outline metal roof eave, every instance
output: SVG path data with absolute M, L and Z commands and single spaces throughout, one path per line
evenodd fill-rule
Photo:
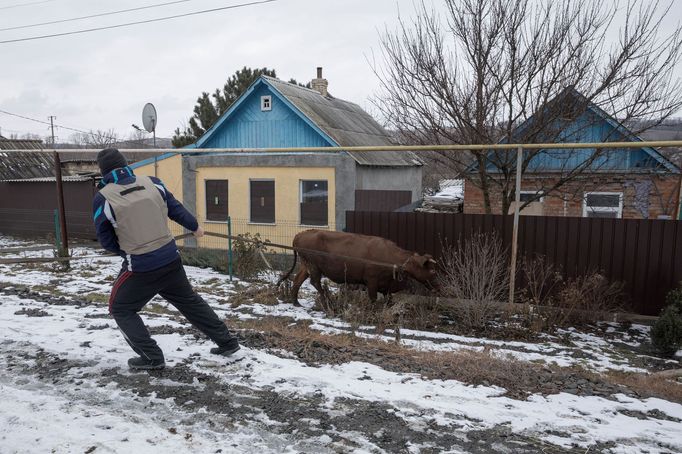
M 146 160 L 139 161 L 129 165 L 130 169 L 135 169 L 146 165 L 161 161 L 182 153 L 183 152 L 168 152 L 155 157 L 144 159 Z

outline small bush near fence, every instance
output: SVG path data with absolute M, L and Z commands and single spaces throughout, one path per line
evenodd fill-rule
M 666 302 L 667 306 L 663 309 L 658 319 L 653 326 L 651 330 L 651 338 L 653 346 L 664 356 L 673 356 L 678 350 L 682 348 L 682 286 L 669 292 L 666 298 Z
M 531 258 L 525 257 L 521 265 L 522 277 L 526 285 L 520 293 L 520 301 L 526 305 L 522 315 L 524 325 L 533 331 L 550 331 L 558 327 L 595 322 L 603 319 L 607 314 L 623 309 L 625 296 L 623 283 L 610 281 L 600 273 L 591 273 L 566 280 L 558 269 L 541 256 L 536 256 Z
M 441 258 L 442 270 L 439 276 L 439 284 L 443 295 L 454 298 L 462 303 L 461 307 L 456 310 L 457 319 L 468 328 L 473 329 L 483 328 L 491 318 L 494 311 L 499 302 L 503 301 L 508 291 L 508 256 L 501 240 L 494 234 L 476 234 L 463 243 L 459 242 L 457 247 L 444 245 Z
M 268 270 L 267 265 L 258 251 L 258 245 L 251 241 L 262 241 L 259 233 L 252 235 L 248 233 L 237 235 L 237 239 L 233 240 L 232 244 L 233 256 L 233 265 L 235 275 L 243 279 L 248 280 L 256 278 L 260 273 Z M 268 252 L 266 247 L 262 247 L 262 253 Z
M 260 234 L 252 235 L 248 233 L 240 235 L 232 242 L 233 256 L 233 274 L 243 280 L 251 280 L 257 277 L 262 272 L 269 270 L 265 262 L 258 252 L 258 246 L 250 240 L 260 240 Z M 229 269 L 228 256 L 228 251 L 216 249 L 183 247 L 181 251 L 182 260 L 185 265 L 196 266 L 203 268 L 211 268 L 219 272 L 228 273 Z M 265 246 L 263 252 L 268 252 Z
M 439 278 L 440 294 L 455 299 L 455 304 L 442 304 L 434 296 L 419 296 L 407 292 L 393 296 L 393 301 L 379 300 L 373 303 L 368 298 L 364 288 L 342 285 L 333 293 L 323 280 L 323 294 L 317 295 L 316 308 L 333 317 L 340 317 L 349 322 L 354 329 L 363 325 L 375 325 L 380 332 L 387 328 L 404 326 L 415 329 L 438 329 L 450 332 L 499 334 L 527 338 L 541 332 L 551 332 L 557 328 L 592 323 L 604 319 L 608 314 L 623 308 L 624 296 L 623 283 L 611 282 L 599 272 L 567 279 L 541 256 L 524 259 L 520 265 L 520 279 L 524 285 L 519 293 L 518 301 L 525 304 L 521 308 L 517 305 L 511 308 L 506 304 L 509 271 L 507 250 L 495 234 L 478 234 L 455 246 L 445 247 L 441 260 L 442 269 Z
M 375 326 L 378 333 L 382 333 L 387 329 L 394 329 L 397 337 L 401 327 L 418 330 L 435 330 L 441 325 L 442 312 L 434 297 L 419 297 L 415 295 L 393 295 L 391 301 L 387 301 L 381 298 L 374 302 L 370 301 L 365 289 L 359 286 L 345 285 L 340 285 L 337 292 L 332 292 L 325 280 L 323 284 L 323 293 L 317 295 L 314 308 L 322 311 L 329 316 L 341 318 L 350 324 L 352 331 L 357 331 L 362 326 Z

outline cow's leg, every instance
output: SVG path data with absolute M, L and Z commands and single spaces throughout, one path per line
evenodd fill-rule
M 301 286 L 305 280 L 309 277 L 309 273 L 307 268 L 305 264 L 302 264 L 299 270 L 294 279 L 292 287 L 291 292 L 292 303 L 296 306 L 300 306 L 300 303 L 298 301 L 298 293 Z
M 314 266 L 309 267 L 310 280 L 311 284 L 315 287 L 319 294 L 323 297 L 327 296 L 325 293 L 321 283 L 322 274 L 318 267 Z
M 368 296 L 371 302 L 376 302 L 378 294 L 378 284 L 375 282 L 368 282 L 367 284 L 367 288 Z

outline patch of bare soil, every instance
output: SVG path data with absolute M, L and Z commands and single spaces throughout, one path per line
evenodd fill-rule
M 14 312 L 14 315 L 25 315 L 28 317 L 47 317 L 51 315 L 49 313 L 38 308 L 23 308 L 18 311 Z
M 452 379 L 475 385 L 498 386 L 506 389 L 508 398 L 525 399 L 529 394 L 538 393 L 546 395 L 566 392 L 582 396 L 598 396 L 609 398 L 614 394 L 622 393 L 636 397 L 658 397 L 682 403 L 682 385 L 675 382 L 645 375 L 628 373 L 599 375 L 577 367 L 570 368 L 541 365 L 510 359 L 503 359 L 492 356 L 488 351 L 430 352 L 416 351 L 396 344 L 361 338 L 351 335 L 336 335 L 324 334 L 308 328 L 307 324 L 286 319 L 270 317 L 259 320 L 233 320 L 227 324 L 231 327 L 238 327 L 242 342 L 251 348 L 268 349 L 274 354 L 280 349 L 293 353 L 298 359 L 310 365 L 318 365 L 328 363 L 339 364 L 351 361 L 361 361 L 371 363 L 390 371 L 404 373 L 416 373 L 430 379 Z M 660 386 L 650 386 L 653 381 L 660 381 Z
M 314 366 L 327 363 L 338 364 L 350 361 L 364 361 L 395 372 L 420 374 L 428 378 L 458 380 L 472 385 L 499 386 L 506 389 L 509 397 L 524 399 L 531 393 L 553 394 L 565 392 L 581 395 L 593 395 L 608 397 L 616 393 L 623 393 L 638 397 L 658 397 L 682 403 L 682 383 L 666 378 L 644 374 L 611 372 L 607 374 L 595 374 L 578 367 L 568 368 L 541 365 L 510 359 L 497 358 L 486 352 L 461 351 L 457 352 L 422 352 L 377 340 L 369 340 L 350 335 L 328 335 L 309 329 L 305 323 L 279 317 L 267 317 L 262 319 L 231 320 L 227 326 L 240 328 L 239 333 L 243 343 L 249 347 L 269 349 L 276 355 L 278 348 L 291 352 L 300 360 Z M 0 284 L 0 293 L 13 295 L 57 305 L 73 305 L 81 307 L 97 304 L 85 299 L 51 296 L 48 292 L 32 290 L 28 287 Z M 175 333 L 194 336 L 197 340 L 204 336 L 190 325 L 182 327 L 164 325 L 150 328 L 151 335 Z M 248 300 L 260 299 L 277 300 L 271 287 L 256 287 L 248 293 Z M 20 315 L 33 316 L 50 315 L 38 308 L 26 308 L 19 311 Z M 110 318 L 107 312 L 100 314 L 86 315 L 86 318 Z M 170 318 L 180 320 L 175 313 Z M 150 312 L 147 316 L 157 315 Z
M 258 427 L 288 438 L 298 452 L 318 453 L 326 450 L 342 453 L 350 453 L 364 447 L 359 441 L 362 437 L 384 452 L 409 452 L 411 447 L 419 446 L 422 453 L 436 453 L 449 450 L 477 453 L 499 452 L 536 453 L 584 452 L 584 450 L 559 448 L 532 437 L 513 433 L 504 425 L 485 430 L 465 431 L 454 425 L 440 426 L 436 419 L 428 414 L 414 415 L 420 423 L 412 424 L 396 414 L 396 409 L 387 404 L 353 399 L 337 399 L 331 407 L 321 394 L 302 396 L 294 394 L 283 395 L 267 389 L 255 389 L 239 384 L 227 384 L 216 377 L 191 370 L 191 363 L 200 358 L 190 357 L 183 363 L 158 371 L 131 373 L 120 368 L 89 370 L 92 363 L 67 360 L 39 349 L 27 348 L 25 344 L 14 350 L 6 344 L 0 347 L 0 359 L 5 367 L 0 376 L 0 381 L 13 379 L 14 385 L 22 383 L 22 376 L 32 376 L 63 391 L 74 401 L 84 398 L 77 393 L 86 382 L 94 380 L 100 388 L 116 383 L 118 387 L 133 394 L 132 400 L 148 397 L 163 399 L 171 398 L 178 409 L 190 415 L 182 421 L 183 428 L 171 427 L 168 433 L 172 435 L 182 432 L 191 437 L 193 427 L 207 427 L 217 432 L 229 431 L 239 425 Z M 597 445 L 590 452 L 599 452 L 608 445 Z M 154 413 L 154 403 L 149 401 L 150 418 Z M 98 405 L 107 405 L 107 401 L 98 399 Z M 323 435 L 328 436 L 330 441 L 320 441 Z

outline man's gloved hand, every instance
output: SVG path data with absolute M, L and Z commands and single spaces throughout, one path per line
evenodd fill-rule
M 193 235 L 198 238 L 203 237 L 205 233 L 202 227 L 199 226 L 196 231 L 193 232 Z

